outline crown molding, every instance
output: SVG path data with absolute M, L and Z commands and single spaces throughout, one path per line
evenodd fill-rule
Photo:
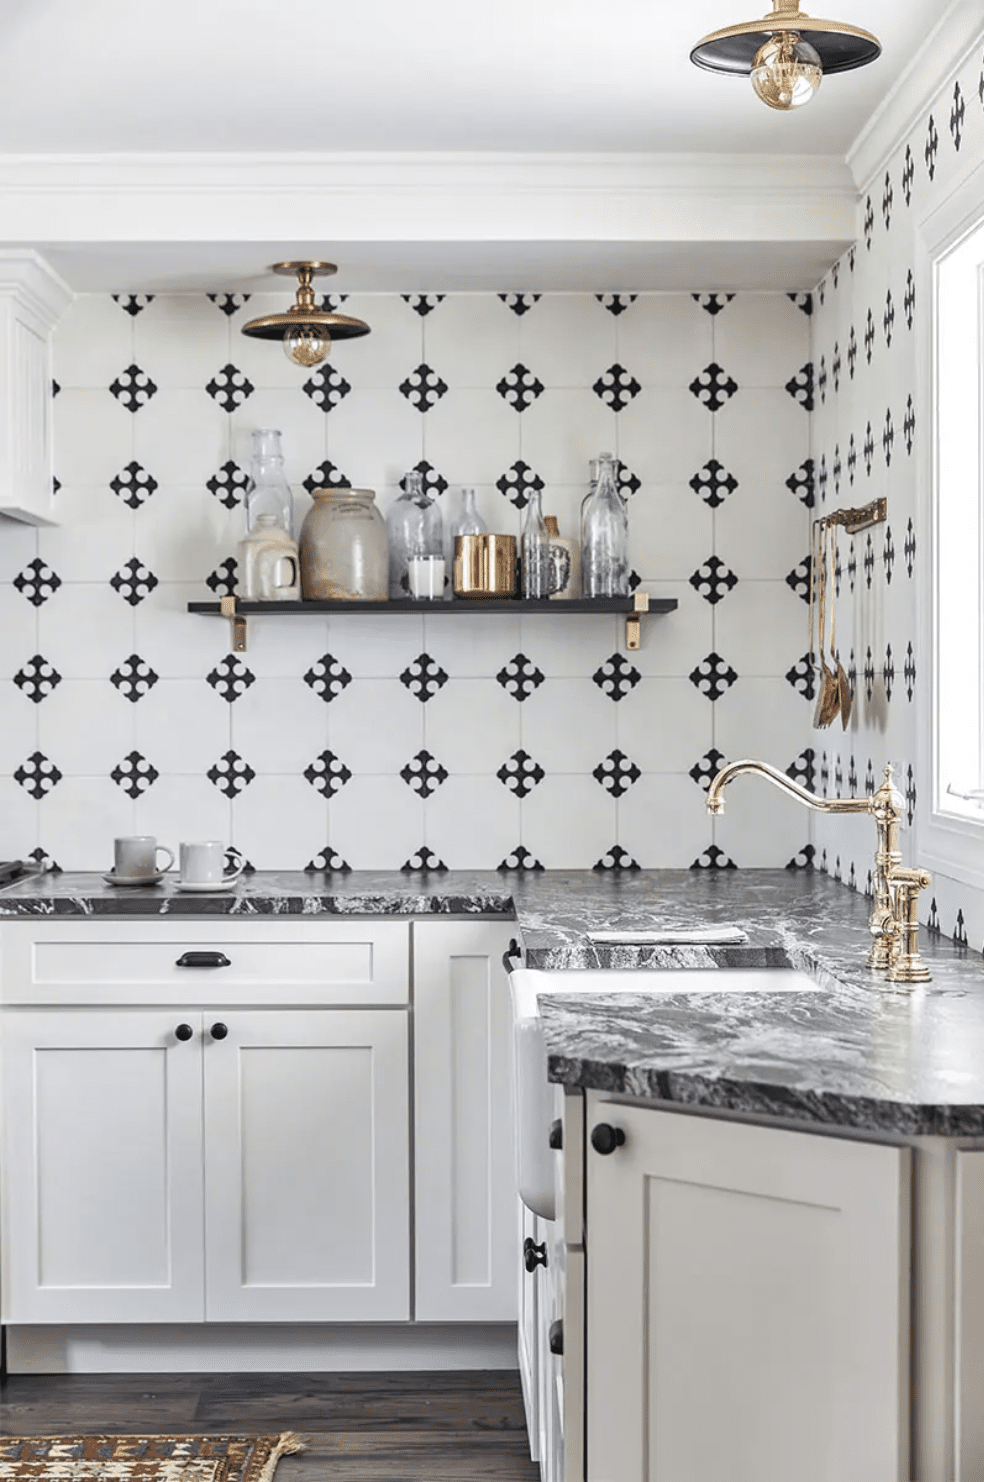
M 71 288 L 50 266 L 39 253 L 29 249 L 0 249 L 0 299 L 13 299 L 29 312 L 45 332 L 54 327 L 75 296 Z
M 951 0 L 937 23 L 887 95 L 860 132 L 848 151 L 846 161 L 859 195 L 863 195 L 876 175 L 880 173 L 894 152 L 905 140 L 938 93 L 947 86 L 973 49 L 984 45 L 984 31 L 980 0 Z

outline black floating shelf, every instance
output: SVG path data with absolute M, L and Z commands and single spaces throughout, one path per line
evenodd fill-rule
M 302 615 L 309 614 L 410 613 L 432 615 L 465 615 L 469 613 L 542 613 L 561 615 L 575 613 L 596 615 L 610 613 L 625 615 L 661 614 L 675 610 L 678 605 L 676 598 L 658 598 L 650 596 L 648 609 L 638 610 L 633 597 L 615 598 L 552 600 L 547 599 L 535 600 L 501 598 L 441 600 L 340 601 L 335 600 L 279 601 L 254 601 L 235 599 L 235 615 L 245 617 L 284 614 Z M 217 601 L 188 602 L 188 612 L 217 616 L 229 616 Z

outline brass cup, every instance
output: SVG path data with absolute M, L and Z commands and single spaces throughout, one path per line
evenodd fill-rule
M 484 534 L 456 536 L 453 569 L 453 589 L 455 597 L 512 597 L 516 595 L 516 537 L 509 535 L 482 533 Z

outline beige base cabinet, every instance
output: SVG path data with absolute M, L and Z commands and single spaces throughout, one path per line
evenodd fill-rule
M 606 1156 L 586 1146 L 587 1360 L 587 1482 L 846 1482 L 908 1482 L 909 1150 L 615 1103 L 592 1091 L 587 1098 L 587 1137 L 600 1122 L 622 1129 L 626 1142 Z
M 515 924 L 475 921 L 413 923 L 413 978 L 416 1319 L 427 1322 L 516 1322 L 519 1245 L 517 1236 L 511 1064 L 512 1038 L 508 979 L 501 960 L 516 931 Z

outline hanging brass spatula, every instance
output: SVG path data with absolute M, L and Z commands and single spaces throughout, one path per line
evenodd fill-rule
M 819 659 L 818 692 L 813 723 L 815 728 L 824 728 L 830 725 L 840 706 L 840 694 L 837 675 L 828 668 L 825 655 L 826 637 L 827 550 L 828 542 L 826 527 L 823 521 L 817 521 L 818 532 L 815 551 L 811 553 L 811 579 L 814 568 L 818 568 L 819 606 L 819 632 L 818 655 Z
M 832 584 L 831 589 L 831 655 L 836 664 L 836 677 L 838 689 L 839 711 L 843 729 L 847 730 L 852 706 L 852 692 L 849 678 L 841 663 L 836 645 L 836 574 L 838 554 L 838 533 L 835 525 L 833 539 L 831 567 Z M 835 718 L 837 711 L 831 718 Z

